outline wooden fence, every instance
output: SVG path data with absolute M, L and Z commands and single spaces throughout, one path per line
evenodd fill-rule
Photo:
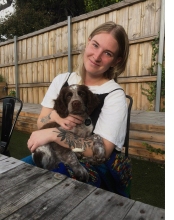
M 132 110 L 145 110 L 149 109 L 149 102 L 146 96 L 142 94 L 141 87 L 148 89 L 149 87 L 146 82 L 151 82 L 156 81 L 156 76 L 152 76 L 149 70 L 152 64 L 152 41 L 159 36 L 161 9 L 161 0 L 126 0 L 109 6 L 77 17 L 72 18 L 72 70 L 76 71 L 78 64 L 78 59 L 80 51 L 84 48 L 90 33 L 96 26 L 107 21 L 113 21 L 123 26 L 128 34 L 130 45 L 130 50 L 128 62 L 126 69 L 121 75 L 118 80 L 126 93 L 132 96 L 134 101 Z M 17 57 L 19 97 L 25 103 L 33 103 L 37 104 L 41 102 L 51 82 L 56 75 L 68 71 L 68 29 L 67 20 L 38 31 L 22 36 L 17 39 Z M 10 90 L 15 89 L 15 65 L 14 40 L 10 40 L 0 44 L 0 72 L 6 79 L 8 86 L 8 94 Z M 153 106 L 150 110 L 154 110 Z

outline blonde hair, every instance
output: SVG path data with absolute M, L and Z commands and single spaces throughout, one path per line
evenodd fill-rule
M 122 59 L 121 60 L 121 61 L 117 63 L 114 67 L 110 67 L 104 74 L 104 77 L 108 79 L 113 79 L 117 82 L 117 78 L 125 69 L 128 57 L 129 51 L 129 42 L 128 37 L 123 27 L 122 26 L 110 21 L 111 22 L 107 22 L 97 27 L 97 28 L 93 30 L 89 37 L 89 39 L 91 39 L 96 35 L 102 33 L 110 33 L 115 39 L 118 43 L 119 49 L 118 47 L 117 57 Z M 83 57 L 84 51 L 82 51 L 82 52 L 79 58 L 80 58 L 79 63 L 78 73 L 81 77 L 82 79 L 82 83 L 84 83 L 85 75 L 85 69 L 83 61 Z

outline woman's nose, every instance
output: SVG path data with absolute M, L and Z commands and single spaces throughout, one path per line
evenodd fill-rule
M 93 56 L 96 62 L 97 60 L 97 62 L 101 61 L 102 57 L 102 51 L 98 51 L 100 50 L 96 51 L 95 52 Z

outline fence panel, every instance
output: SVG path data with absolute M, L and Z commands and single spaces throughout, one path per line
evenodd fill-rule
M 150 70 L 149 70 L 152 64 L 152 41 L 158 36 L 160 25 L 161 0 L 130 0 L 114 4 L 109 6 L 71 19 L 72 23 L 72 70 L 76 71 L 78 67 L 78 61 L 80 52 L 84 49 L 91 31 L 100 24 L 101 24 L 107 21 L 113 21 L 123 26 L 128 34 L 130 45 L 130 51 L 126 70 L 122 73 L 118 79 L 119 82 L 127 94 L 131 95 L 134 101 L 133 106 L 133 110 L 154 110 L 154 103 L 150 104 L 145 95 L 142 95 L 142 88 L 150 89 L 146 82 L 156 81 L 156 77 L 151 75 Z M 41 102 L 48 87 L 55 76 L 61 73 L 68 71 L 68 31 L 67 20 L 38 31 L 22 36 L 18 38 L 18 75 L 19 95 L 23 102 L 37 104 Z M 0 43 L 0 72 L 6 79 L 8 86 L 8 92 L 13 89 L 15 89 L 14 46 L 13 40 L 8 40 L 10 41 Z

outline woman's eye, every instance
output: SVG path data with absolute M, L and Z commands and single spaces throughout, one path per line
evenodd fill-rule
M 108 52 L 105 52 L 106 55 L 110 57 L 112 57 L 112 54 Z
M 98 45 L 94 43 L 92 44 L 96 49 L 98 46 Z

